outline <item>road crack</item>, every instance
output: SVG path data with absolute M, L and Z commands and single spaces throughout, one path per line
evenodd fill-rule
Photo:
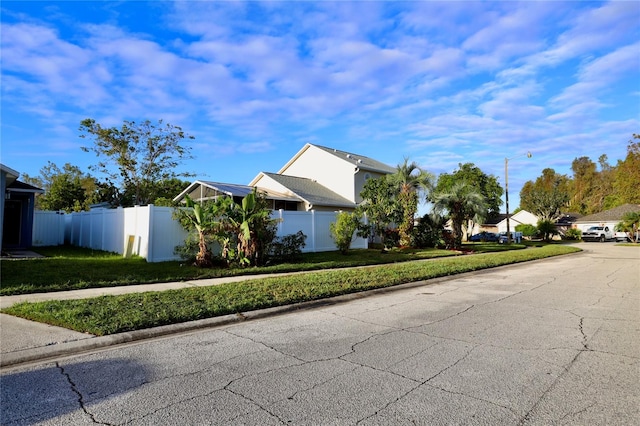
M 80 407 L 85 414 L 90 418 L 93 423 L 103 425 L 112 426 L 116 426 L 111 423 L 101 422 L 96 419 L 93 413 L 88 410 L 85 404 L 84 397 L 79 390 L 77 386 L 71 378 L 69 373 L 57 362 L 55 364 L 61 373 L 66 379 L 70 386 L 72 392 L 77 395 Z

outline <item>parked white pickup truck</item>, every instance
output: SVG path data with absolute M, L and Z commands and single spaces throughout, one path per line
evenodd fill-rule
M 582 232 L 582 240 L 586 242 L 587 241 L 596 241 L 603 242 L 614 239 L 615 235 L 613 231 L 610 227 L 606 226 L 592 226 L 587 230 Z

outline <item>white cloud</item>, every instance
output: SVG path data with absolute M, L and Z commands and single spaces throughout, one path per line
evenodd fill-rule
M 640 42 L 622 47 L 610 53 L 590 61 L 581 67 L 577 74 L 578 82 L 564 89 L 561 94 L 551 99 L 551 103 L 557 107 L 574 106 L 578 104 L 591 104 L 592 108 L 597 103 L 596 99 L 602 91 L 611 90 L 611 86 L 626 75 L 638 76 L 640 72 Z

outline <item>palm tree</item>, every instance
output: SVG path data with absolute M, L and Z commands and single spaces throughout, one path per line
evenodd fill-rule
M 639 242 L 638 236 L 638 232 L 640 229 L 640 212 L 628 212 L 623 215 L 622 221 L 615 225 L 615 229 L 618 231 L 626 232 L 632 236 L 632 238 L 636 243 Z
M 460 249 L 462 244 L 462 228 L 464 223 L 468 220 L 473 219 L 476 221 L 480 221 L 487 210 L 487 204 L 485 198 L 471 186 L 463 182 L 455 184 L 450 191 L 433 195 L 434 205 L 434 210 L 440 213 L 445 211 L 448 212 L 452 227 L 454 242 L 454 249 Z
M 403 213 L 402 221 L 399 226 L 400 242 L 400 246 L 410 246 L 418 204 L 420 191 L 430 191 L 433 187 L 433 175 L 422 169 L 414 162 L 409 163 L 409 159 L 405 157 L 403 164 L 398 165 L 396 173 L 390 176 L 391 179 L 398 188 L 399 192 L 398 197 Z

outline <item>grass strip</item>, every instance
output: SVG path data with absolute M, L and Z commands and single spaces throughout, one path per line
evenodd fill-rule
M 90 299 L 55 301 L 17 304 L 1 311 L 8 314 L 96 335 L 105 335 L 201 319 L 324 298 L 466 272 L 571 253 L 581 250 L 574 247 L 550 245 L 540 248 L 437 259 L 426 262 L 411 262 L 366 268 L 331 270 L 291 276 L 252 280 L 202 288 L 193 288 L 112 296 L 104 296 Z
M 352 250 L 346 257 L 338 252 L 304 253 L 299 261 L 289 262 L 262 267 L 240 268 L 198 268 L 183 262 L 170 262 L 148 263 L 143 258 L 125 258 L 117 254 L 73 247 L 64 247 L 37 248 L 47 258 L 31 259 L 3 260 L 0 264 L 2 281 L 0 288 L 0 295 L 11 295 L 140 284 L 191 280 L 231 276 L 283 272 L 307 271 L 400 262 L 457 255 L 449 250 L 425 249 L 395 249 L 385 254 L 381 254 L 380 250 Z M 487 244 L 473 247 L 480 251 L 504 249 L 500 246 Z

